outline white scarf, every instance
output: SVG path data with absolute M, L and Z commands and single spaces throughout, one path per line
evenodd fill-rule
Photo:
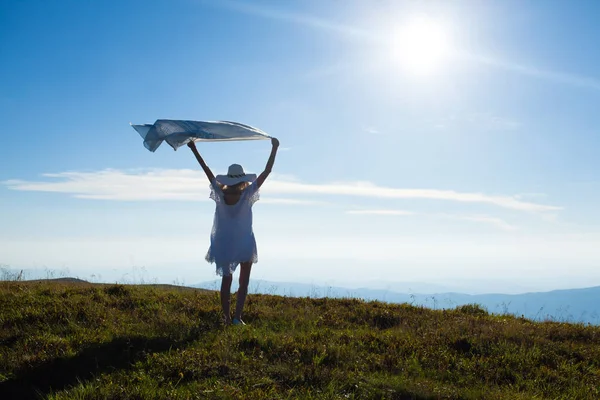
M 176 120 L 167 120 L 161 119 L 152 124 L 131 125 L 141 136 L 144 141 L 144 145 L 149 151 L 154 152 L 164 140 L 175 150 L 191 141 L 220 141 L 243 140 L 260 140 L 271 139 L 268 135 L 259 129 L 239 123 L 226 121 L 198 121 Z

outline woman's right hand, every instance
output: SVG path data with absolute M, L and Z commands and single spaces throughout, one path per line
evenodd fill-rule
M 187 144 L 187 145 L 190 149 L 194 149 L 196 148 L 195 143 L 193 140 L 190 140 Z
M 279 144 L 279 140 L 277 138 L 273 137 L 272 139 L 271 137 L 271 142 L 273 147 L 276 148 L 278 148 L 280 143 Z

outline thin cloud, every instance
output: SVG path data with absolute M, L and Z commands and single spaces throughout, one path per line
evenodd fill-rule
M 367 210 L 350 210 L 346 211 L 346 214 L 357 215 L 368 215 L 391 216 L 410 216 L 419 215 L 429 217 L 467 221 L 491 225 L 502 230 L 509 231 L 517 230 L 517 227 L 507 222 L 500 218 L 484 215 L 468 215 L 452 214 L 420 213 L 404 210 L 382 209 L 371 209 Z
M 559 83 L 596 90 L 600 90 L 600 79 L 573 74 L 554 71 L 502 60 L 488 56 L 470 55 L 466 55 L 467 58 L 482 64 L 533 77 Z
M 464 129 L 465 127 L 477 129 L 479 131 L 514 131 L 521 128 L 521 123 L 513 119 L 492 114 L 488 112 L 472 112 L 474 113 L 458 114 L 452 114 L 443 118 L 432 126 L 437 130 L 453 129 Z
M 200 171 L 185 169 L 165 169 L 124 171 L 109 169 L 95 172 L 65 172 L 53 174 L 43 174 L 44 177 L 54 179 L 49 181 L 8 180 L 1 183 L 12 190 L 66 193 L 78 198 L 127 201 L 168 200 L 195 201 L 206 197 L 209 183 Z M 407 189 L 378 186 L 369 182 L 342 182 L 326 184 L 311 184 L 274 177 L 264 187 L 263 192 L 273 195 L 327 195 L 387 199 L 423 199 L 469 203 L 487 204 L 508 209 L 530 212 L 560 211 L 560 207 L 521 200 L 513 196 L 499 196 L 473 192 L 460 192 L 449 190 L 427 189 Z
M 519 129 L 521 127 L 521 123 L 513 119 L 505 117 L 494 115 L 490 113 L 471 113 L 465 117 L 465 122 L 468 124 L 478 127 L 478 128 L 493 131 L 511 131 Z
M 514 197 L 518 199 L 533 198 L 546 198 L 548 194 L 536 192 L 530 192 L 528 193 L 520 193 L 515 195 Z
M 500 229 L 508 231 L 512 231 L 517 230 L 517 227 L 508 223 L 500 218 L 490 216 L 482 215 L 460 215 L 444 214 L 440 214 L 437 216 L 444 218 L 457 220 L 461 220 L 492 225 Z
M 268 204 L 291 205 L 327 205 L 331 203 L 321 201 L 307 200 L 298 199 L 280 198 L 262 198 L 260 203 Z
M 346 214 L 357 215 L 383 215 L 404 216 L 409 216 L 417 214 L 411 211 L 401 210 L 377 209 L 375 210 L 350 210 L 346 211 Z
M 487 195 L 482 193 L 460 192 L 448 190 L 426 189 L 402 189 L 378 186 L 368 182 L 321 184 L 310 184 L 295 182 L 279 182 L 269 185 L 268 191 L 281 194 L 311 194 L 334 195 L 392 199 L 420 199 L 443 200 L 470 203 L 481 203 L 493 205 L 503 208 L 524 211 L 535 212 L 556 211 L 563 208 L 560 207 L 518 200 L 511 196 L 501 196 Z
M 375 135 L 381 135 L 382 133 L 376 128 L 372 126 L 367 126 L 363 128 L 363 131 L 368 134 Z
M 107 169 L 102 171 L 90 172 L 66 172 L 41 175 L 47 178 L 57 179 L 59 181 L 35 181 L 9 180 L 2 183 L 10 189 L 25 191 L 32 191 L 62 193 L 70 194 L 74 197 L 85 199 L 131 201 L 160 200 L 176 200 L 191 201 L 206 198 L 208 183 L 205 177 L 201 180 L 202 176 L 196 171 L 183 169 L 177 170 L 157 170 L 124 172 L 117 170 Z
M 290 22 L 314 28 L 339 33 L 344 35 L 365 38 L 373 37 L 368 31 L 337 23 L 307 14 L 303 14 L 296 12 L 289 12 L 260 6 L 247 2 L 242 2 L 227 0 L 220 0 L 216 5 L 219 7 L 226 8 L 237 12 L 269 19 L 285 22 Z

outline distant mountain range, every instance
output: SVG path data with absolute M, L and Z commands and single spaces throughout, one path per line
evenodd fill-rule
M 573 289 L 517 294 L 479 294 L 473 295 L 449 292 L 433 294 L 403 293 L 388 290 L 363 288 L 349 288 L 329 286 L 320 286 L 302 283 L 276 282 L 261 280 L 255 280 L 250 283 L 249 292 L 254 293 L 270 294 L 293 297 L 326 297 L 339 298 L 346 297 L 363 299 L 368 301 L 375 300 L 393 303 L 406 303 L 438 309 L 447 308 L 452 308 L 462 305 L 475 303 L 485 307 L 490 313 L 503 314 L 511 314 L 539 321 L 548 320 L 554 321 L 600 325 L 600 286 L 581 289 Z M 216 280 L 192 285 L 192 287 L 218 290 L 220 286 L 220 281 Z M 235 280 L 232 290 L 237 290 Z
M 455 287 L 415 282 L 368 282 L 369 286 L 379 288 L 352 288 L 337 286 L 328 286 L 305 283 L 285 282 L 277 282 L 262 280 L 251 280 L 249 292 L 295 297 L 326 297 L 339 298 L 346 297 L 363 299 L 368 301 L 375 300 L 393 303 L 406 303 L 438 309 L 455 307 L 466 304 L 479 304 L 491 313 L 516 315 L 539 321 L 548 320 L 600 325 L 600 286 L 580 289 L 567 289 L 542 292 L 534 292 L 515 294 L 472 294 L 460 293 L 460 287 Z M 39 279 L 44 280 L 54 278 L 60 281 L 74 281 L 85 282 L 85 280 L 65 276 L 69 272 L 61 273 L 58 277 L 51 273 L 47 273 L 45 279 L 43 274 L 25 274 L 24 279 L 31 280 Z M 21 279 L 22 272 L 8 268 L 0 268 L 0 279 L 10 280 Z M 174 284 L 179 287 L 183 286 L 215 290 L 220 289 L 220 279 L 192 285 Z M 236 290 L 237 283 L 234 279 L 232 290 Z M 132 284 L 141 283 L 134 280 Z

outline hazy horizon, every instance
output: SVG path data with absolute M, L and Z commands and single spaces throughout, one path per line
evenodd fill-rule
M 386 290 L 393 292 L 410 294 L 461 293 L 472 295 L 483 294 L 506 294 L 510 295 L 596 287 L 600 285 L 590 285 L 583 282 L 579 285 L 566 285 L 558 281 L 540 279 L 536 282 L 516 284 L 512 280 L 486 279 L 425 280 L 419 281 L 370 279 L 366 280 L 338 279 L 331 279 L 327 280 L 302 276 L 291 279 L 279 279 L 267 276 L 254 270 L 251 284 L 255 287 L 257 282 L 286 285 L 290 284 L 307 285 L 322 288 L 335 287 L 348 290 L 357 289 Z M 185 269 L 174 269 L 164 270 L 141 267 L 104 269 L 103 274 L 93 270 L 62 268 L 16 268 L 6 265 L 0 265 L 3 274 L 5 279 L 11 279 L 23 272 L 21 279 L 28 280 L 66 278 L 74 278 L 96 283 L 149 284 L 170 284 L 182 286 L 195 286 L 219 281 L 220 277 L 210 274 L 185 274 L 177 273 Z

